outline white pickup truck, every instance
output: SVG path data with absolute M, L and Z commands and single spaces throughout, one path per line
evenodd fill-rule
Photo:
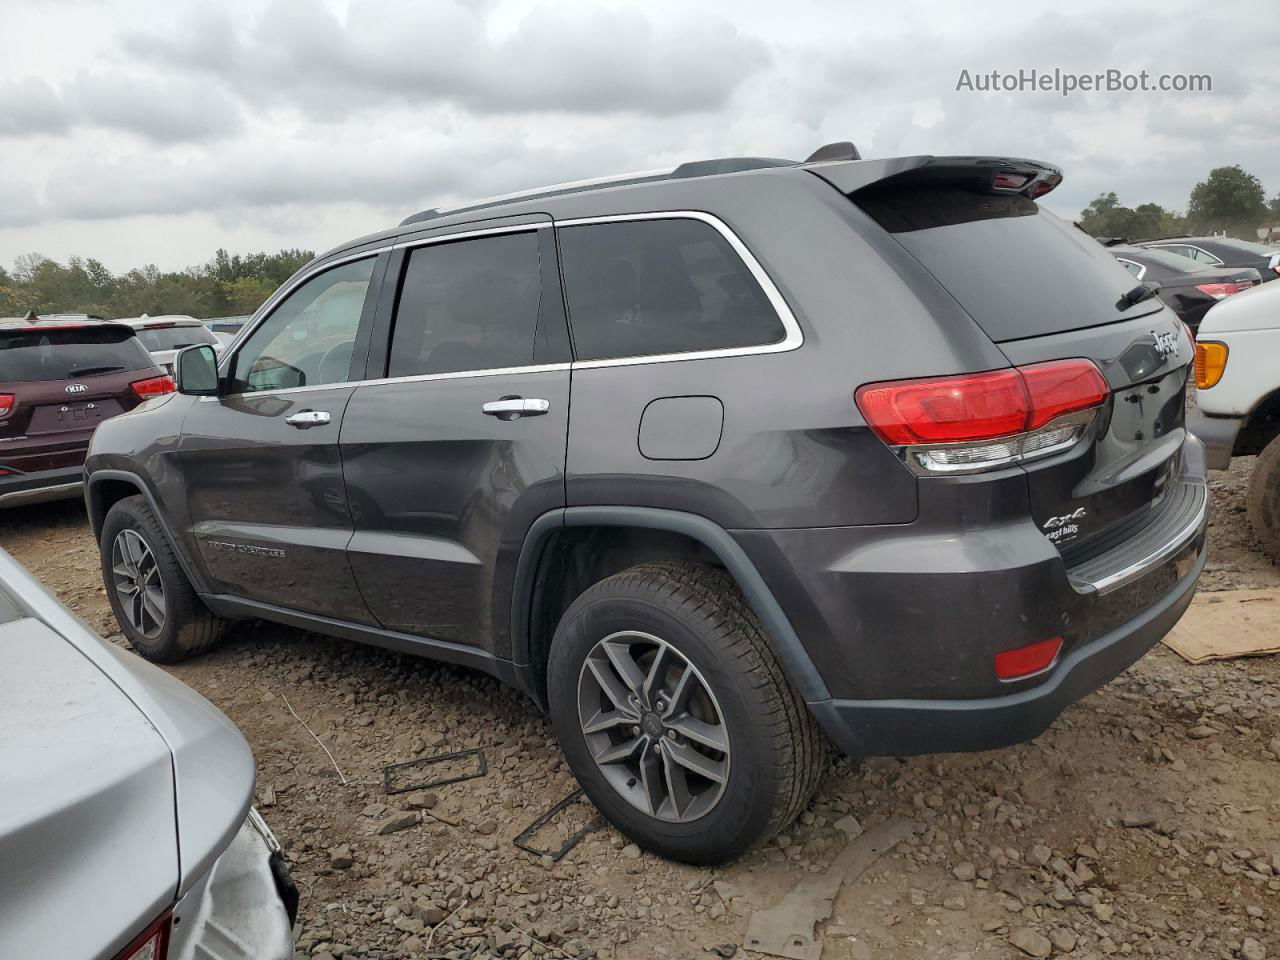
M 1188 428 L 1206 444 L 1207 465 L 1212 469 L 1226 469 L 1234 456 L 1258 455 L 1248 489 L 1247 508 L 1251 527 L 1269 556 L 1280 563 L 1280 283 L 1270 283 L 1230 296 L 1211 308 L 1199 326 L 1195 365 L 1198 409 L 1190 415 Z

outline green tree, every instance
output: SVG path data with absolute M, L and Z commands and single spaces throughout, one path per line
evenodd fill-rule
M 1280 220 L 1280 192 L 1268 202 L 1268 214 L 1274 223 Z
M 222 292 L 228 315 L 252 314 L 276 288 L 279 285 L 264 277 L 244 276 L 222 285 Z
M 1185 230 L 1185 220 L 1175 213 L 1153 203 L 1143 204 L 1134 209 L 1120 205 L 1117 193 L 1109 192 L 1100 195 L 1092 201 L 1081 215 L 1080 226 L 1095 237 L 1117 237 L 1132 240 L 1145 240 L 1178 234 Z
M 28 309 L 38 312 L 82 312 L 115 318 L 141 315 L 180 314 L 208 317 L 252 312 L 266 297 L 314 255 L 309 251 L 293 249 L 234 256 L 220 249 L 209 262 L 180 271 L 164 272 L 153 265 L 132 269 L 116 277 L 99 260 L 70 257 L 64 265 L 32 252 L 18 257 L 11 272 L 0 269 L 0 315 L 23 315 Z
M 1207 178 L 1196 185 L 1191 192 L 1188 206 L 1187 219 L 1196 232 L 1231 232 L 1245 234 L 1252 238 L 1254 229 L 1266 218 L 1265 194 L 1261 182 L 1238 165 L 1214 168 Z

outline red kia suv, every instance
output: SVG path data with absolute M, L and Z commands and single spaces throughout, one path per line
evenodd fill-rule
M 173 380 L 158 367 L 131 327 L 92 319 L 58 320 L 29 316 L 25 318 L 0 318 L 0 508 L 80 495 L 82 485 L 83 466 L 90 437 L 99 422 L 134 408 L 145 400 L 173 392 Z

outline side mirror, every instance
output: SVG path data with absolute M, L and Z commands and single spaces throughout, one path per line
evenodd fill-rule
M 178 393 L 186 395 L 201 396 L 216 396 L 219 392 L 219 381 L 217 367 L 217 357 L 212 345 L 200 344 L 187 347 L 178 352 L 174 365 L 174 377 Z

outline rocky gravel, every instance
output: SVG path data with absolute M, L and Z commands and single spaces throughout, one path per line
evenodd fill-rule
M 825 960 L 1142 956 L 1262 960 L 1280 955 L 1280 662 L 1264 658 L 1190 666 L 1162 647 L 1065 714 L 1036 742 L 988 754 L 833 761 L 813 803 L 782 837 L 727 867 L 701 870 L 657 860 L 597 821 L 589 804 L 574 803 L 533 841 L 548 850 L 584 826 L 596 827 L 559 863 L 519 850 L 511 841 L 529 823 L 575 789 L 546 722 L 526 699 L 478 673 L 270 625 L 247 622 L 209 656 L 169 669 L 224 710 L 243 729 L 258 759 L 257 803 L 285 847 L 302 893 L 297 954 L 314 958 L 683 958 L 752 956 L 740 946 L 751 909 L 771 906 L 807 873 L 822 870 L 861 829 L 897 815 L 917 821 L 920 831 L 843 888 L 823 932 Z M 77 503 L 42 505 L 0 516 L 0 542 L 103 636 L 115 635 L 87 524 Z M 1238 461 L 1229 473 L 1213 475 L 1214 516 L 1204 590 L 1280 587 L 1280 570 L 1257 553 L 1244 522 L 1242 493 L 1249 461 Z M 483 749 L 489 772 L 480 778 L 388 795 L 383 786 L 384 765 L 471 748 Z

